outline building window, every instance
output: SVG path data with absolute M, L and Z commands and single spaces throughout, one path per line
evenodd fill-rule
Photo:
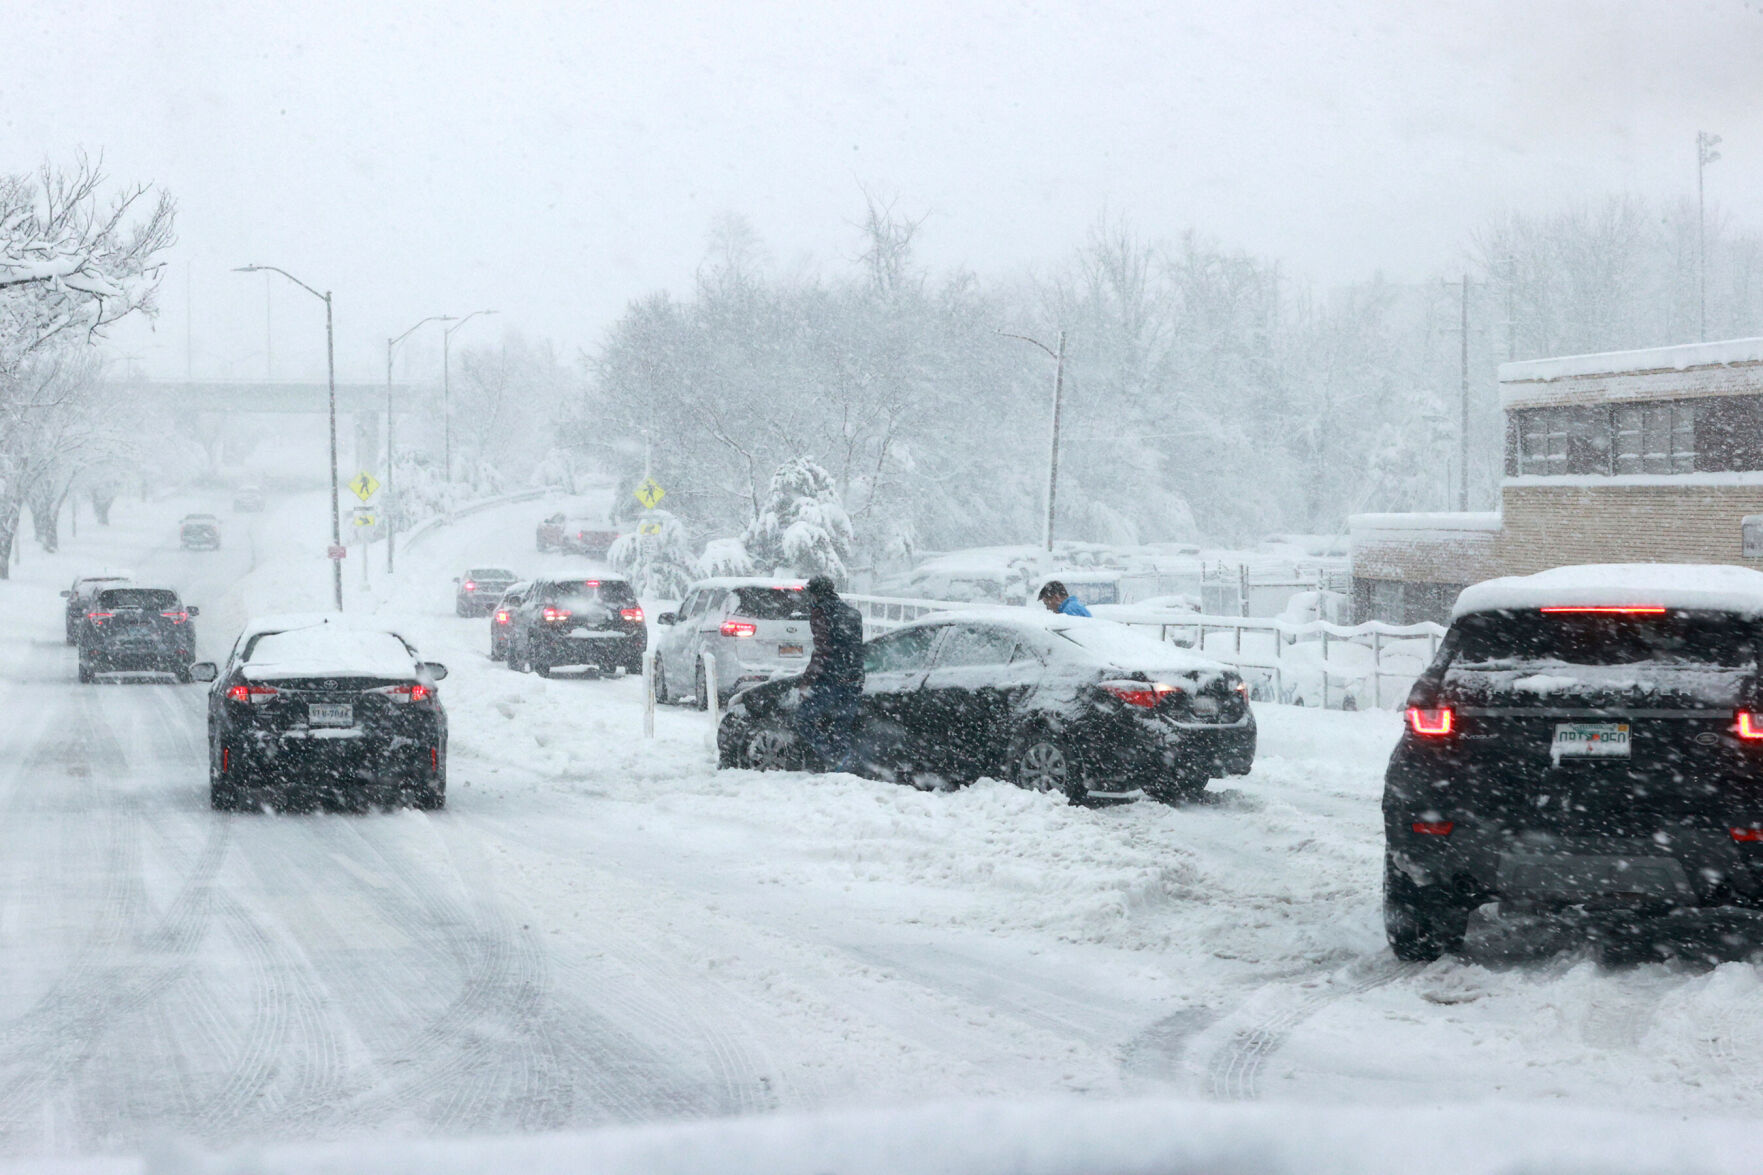
M 1519 471 L 1527 475 L 1576 475 L 1609 473 L 1611 444 L 1608 410 L 1601 408 L 1552 408 L 1526 410 L 1519 413 Z
M 1666 402 L 1662 403 L 1619 405 L 1613 411 L 1615 430 L 1615 473 L 1665 474 L 1692 472 L 1697 468 L 1697 404 L 1693 402 Z
M 1515 472 L 1525 475 L 1663 475 L 1707 471 L 1763 471 L 1763 396 L 1619 404 L 1606 408 L 1548 408 L 1515 410 L 1512 433 L 1516 443 Z

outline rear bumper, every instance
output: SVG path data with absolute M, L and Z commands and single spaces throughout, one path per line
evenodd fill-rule
M 1156 792 L 1163 785 L 1201 777 L 1210 778 L 1246 774 L 1252 767 L 1257 744 L 1257 732 L 1252 715 L 1236 726 L 1183 725 L 1158 729 L 1136 723 L 1114 738 L 1092 740 L 1089 750 L 1095 775 L 1106 785 L 1115 781 Z
M 194 662 L 193 649 L 170 646 L 146 648 L 108 648 L 99 646 L 82 649 L 81 658 L 97 672 L 170 672 L 187 667 Z
M 553 666 L 579 665 L 606 668 L 636 664 L 647 647 L 646 631 L 615 630 L 592 630 L 579 635 L 542 631 L 531 635 L 529 648 L 533 657 Z
M 392 732 L 380 730 L 310 732 L 245 729 L 219 741 L 214 751 L 217 769 L 237 787 L 301 784 L 342 792 L 388 785 L 425 785 L 445 775 L 446 732 L 429 724 L 411 724 L 410 728 Z

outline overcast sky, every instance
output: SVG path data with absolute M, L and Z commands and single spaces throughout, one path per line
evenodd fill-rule
M 1191 229 L 1284 262 L 1296 279 L 1322 285 L 1383 273 L 1414 280 L 1458 265 L 1467 233 L 1496 213 L 1627 191 L 1662 200 L 1694 194 L 1696 130 L 1721 133 L 1723 158 L 1708 171 L 1709 199 L 1752 228 L 1763 183 L 1763 5 L 1757 0 L 1592 0 L 1083 2 L 523 3 L 77 3 L 0 0 L 0 163 L 11 171 L 100 151 L 113 178 L 161 183 L 179 200 L 179 236 L 155 329 L 118 330 L 115 346 L 163 377 L 184 374 L 188 288 L 196 377 L 265 376 L 265 278 L 227 272 L 249 261 L 277 264 L 336 295 L 339 378 L 382 380 L 385 339 L 426 315 L 496 307 L 502 318 L 468 324 L 454 342 L 493 341 L 506 325 L 555 340 L 567 355 L 592 346 L 629 300 L 658 288 L 687 291 L 712 218 L 729 211 L 749 217 L 779 264 L 839 268 L 854 254 L 864 186 L 927 218 L 919 240 L 925 263 L 1001 276 L 1060 258 L 1104 209 L 1159 237 Z M 323 375 L 322 307 L 287 285 L 272 292 L 274 376 Z M 417 335 L 411 361 L 437 364 L 438 336 Z

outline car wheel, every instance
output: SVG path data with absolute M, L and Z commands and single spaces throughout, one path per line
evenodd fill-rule
M 1082 762 L 1068 742 L 1043 729 L 1034 729 L 1019 738 L 1011 756 L 1012 779 L 1018 786 L 1051 794 L 1061 794 L 1075 804 L 1087 797 Z
M 95 672 L 90 662 L 82 656 L 78 665 L 78 681 L 83 684 L 89 684 L 95 681 Z
M 755 726 L 747 735 L 742 745 L 742 765 L 753 770 L 796 770 L 800 768 L 801 752 L 795 731 L 774 721 Z
M 1462 946 L 1471 909 L 1445 887 L 1419 885 L 1397 867 L 1386 851 L 1384 887 L 1384 917 L 1387 939 L 1396 958 L 1410 962 L 1432 962 L 1447 953 L 1456 953 Z

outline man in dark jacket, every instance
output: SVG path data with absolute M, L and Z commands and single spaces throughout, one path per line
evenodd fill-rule
M 854 732 L 864 681 L 862 614 L 839 599 L 832 580 L 825 575 L 812 577 L 807 584 L 813 651 L 802 679 L 802 696 L 796 719 L 798 734 L 807 750 L 827 769 L 848 770 L 852 765 Z

